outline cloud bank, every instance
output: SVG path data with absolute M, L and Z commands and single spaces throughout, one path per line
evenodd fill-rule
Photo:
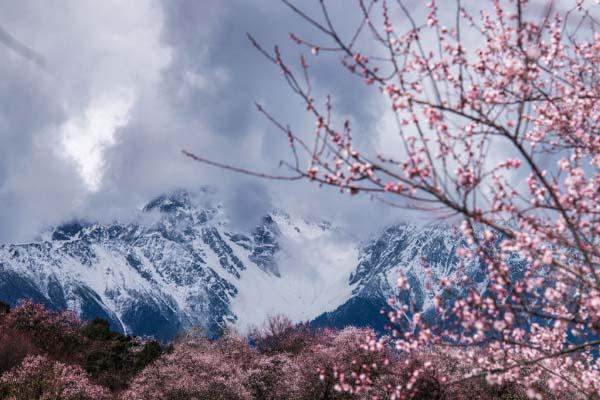
M 0 140 L 0 242 L 29 240 L 46 227 L 73 218 L 108 220 L 125 218 L 155 195 L 178 188 L 194 189 L 207 184 L 216 187 L 234 222 L 245 229 L 274 207 L 336 222 L 362 234 L 405 217 L 364 197 L 352 198 L 310 184 L 258 180 L 196 163 L 181 155 L 182 148 L 215 160 L 269 173 L 280 173 L 279 160 L 287 157 L 287 141 L 254 108 L 256 100 L 298 130 L 312 129 L 300 102 L 284 84 L 278 71 L 258 54 L 245 37 L 248 31 L 268 47 L 281 43 L 283 52 L 296 60 L 300 50 L 287 39 L 291 30 L 309 36 L 316 34 L 281 3 L 268 0 L 219 2 L 138 0 L 123 3 L 119 1 L 12 2 L 0 1 L 4 13 L 0 18 Z M 337 112 L 351 116 L 358 131 L 373 132 L 381 113 L 377 103 L 364 95 L 361 84 L 340 73 L 334 59 L 313 66 L 313 83 L 320 93 L 333 92 Z M 359 138 L 367 145 L 380 143 L 374 133 Z M 352 23 L 351 16 L 337 22 L 342 30 Z

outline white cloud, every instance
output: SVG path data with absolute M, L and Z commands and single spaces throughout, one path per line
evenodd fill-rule
M 113 144 L 116 129 L 125 125 L 129 120 L 129 113 L 134 101 L 133 90 L 127 89 L 108 95 L 103 95 L 93 99 L 89 107 L 82 115 L 71 118 L 61 127 L 65 156 L 72 158 L 78 165 L 80 174 L 90 191 L 97 191 L 101 185 L 103 162 L 103 152 L 104 148 Z

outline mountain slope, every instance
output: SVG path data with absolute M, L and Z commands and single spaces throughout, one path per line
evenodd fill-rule
M 481 292 L 487 286 L 480 262 L 457 259 L 456 248 L 465 244 L 462 235 L 443 225 L 419 227 L 408 225 L 391 226 L 366 243 L 358 244 L 327 223 L 308 221 L 279 212 L 264 217 L 260 225 L 248 233 L 236 232 L 228 221 L 225 210 L 202 192 L 194 195 L 182 190 L 152 199 L 140 212 L 140 222 L 104 224 L 76 222 L 56 227 L 34 243 L 0 245 L 0 300 L 13 304 L 25 296 L 54 309 L 72 309 L 85 319 L 100 317 L 108 320 L 114 329 L 127 333 L 152 336 L 167 340 L 183 329 L 199 326 L 211 337 L 219 336 L 225 327 L 233 326 L 243 332 L 253 325 L 260 325 L 268 315 L 285 314 L 295 321 L 312 321 L 318 326 L 370 325 L 381 330 L 388 321 L 380 312 L 391 296 L 400 304 L 410 304 L 415 311 L 433 313 L 433 298 L 443 290 L 444 282 L 455 285 L 465 274 Z M 409 292 L 397 293 L 396 282 L 400 274 L 407 278 L 411 288 Z

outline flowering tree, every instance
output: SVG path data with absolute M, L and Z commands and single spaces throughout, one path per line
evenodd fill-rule
M 426 325 L 418 313 L 408 313 L 412 328 L 401 331 L 395 343 L 400 350 L 410 352 L 427 347 L 459 346 L 468 349 L 460 353 L 473 366 L 463 377 L 485 376 L 491 384 L 518 380 L 526 385 L 529 398 L 540 397 L 539 388 L 547 386 L 556 393 L 570 389 L 585 397 L 600 394 L 600 364 L 594 355 L 600 344 L 600 129 L 600 34 L 594 8 L 585 1 L 537 2 L 522 0 L 496 0 L 474 4 L 430 1 L 425 5 L 399 0 L 357 0 L 354 4 L 358 17 L 356 29 L 339 29 L 341 16 L 333 15 L 327 0 L 319 0 L 320 13 L 312 15 L 287 0 L 282 1 L 321 37 L 318 43 L 291 33 L 291 41 L 308 50 L 297 65 L 284 57 L 277 46 L 271 53 L 250 36 L 253 45 L 280 70 L 288 86 L 304 102 L 307 116 L 315 121 L 314 132 L 294 131 L 259 104 L 258 108 L 289 140 L 291 158 L 283 162 L 293 173 L 287 177 L 270 176 L 210 161 L 190 153 L 185 154 L 199 161 L 267 178 L 305 179 L 352 194 L 367 193 L 388 204 L 448 216 L 460 216 L 469 247 L 458 249 L 458 256 L 482 259 L 490 283 L 485 293 L 472 292 L 464 298 L 448 303 L 441 297 L 436 301 L 440 315 L 449 315 L 460 329 Z M 336 118 L 332 97 L 320 95 L 311 78 L 310 62 L 331 61 L 365 84 L 365 94 L 386 105 L 381 117 L 392 126 L 398 143 L 391 155 L 355 145 L 355 138 L 368 133 L 353 132 L 351 119 Z M 515 275 L 507 260 L 516 255 L 527 261 L 526 271 Z M 406 386 L 397 386 L 395 397 L 410 396 Z M 399 277 L 400 290 L 409 289 L 405 280 Z M 347 390 L 363 384 L 357 380 Z
M 26 357 L 19 366 L 0 376 L 0 397 L 18 400 L 44 399 L 79 400 L 100 400 L 109 398 L 108 390 L 91 382 L 83 369 L 78 366 L 67 365 L 50 359 L 45 356 L 37 356 Z
M 226 340 L 222 343 L 211 343 L 208 339 L 186 338 L 175 346 L 174 350 L 148 366 L 135 377 L 127 391 L 123 393 L 122 399 L 185 399 L 192 398 L 205 399 L 251 399 L 250 394 L 244 383 L 246 372 L 242 367 L 245 357 L 242 353 L 249 350 L 242 345 Z

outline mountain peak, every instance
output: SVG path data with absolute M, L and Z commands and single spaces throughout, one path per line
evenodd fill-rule
M 77 237 L 84 228 L 90 225 L 89 223 L 82 221 L 75 220 L 58 226 L 52 231 L 52 240 L 63 241 L 69 240 Z
M 191 196 L 188 191 L 180 189 L 181 190 L 176 190 L 168 194 L 164 194 L 157 197 L 152 200 L 144 206 L 143 211 L 148 212 L 155 210 L 164 213 L 172 213 L 181 210 L 188 210 L 192 207 Z

